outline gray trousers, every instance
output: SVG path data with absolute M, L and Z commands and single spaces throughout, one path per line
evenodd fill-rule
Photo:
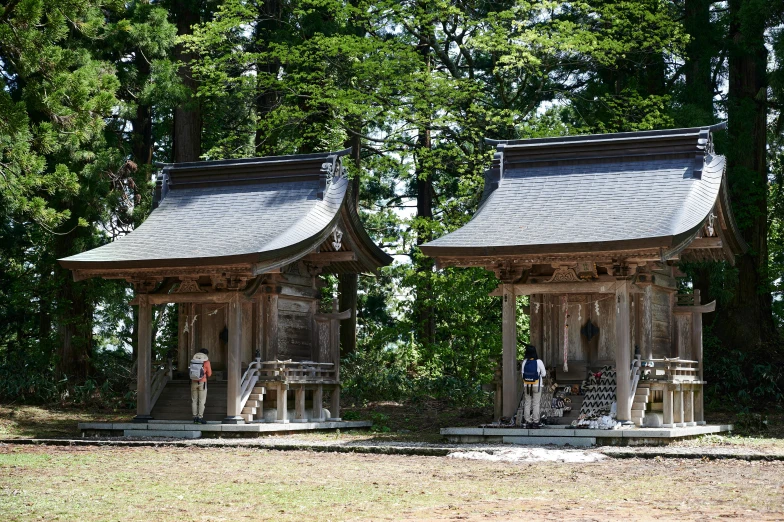
M 204 413 L 207 394 L 207 387 L 206 382 L 202 383 L 195 381 L 191 381 L 192 416 L 197 417 L 203 417 Z
M 538 423 L 540 419 L 540 410 L 541 402 L 542 386 L 538 384 L 536 385 L 524 385 L 524 418 L 527 423 Z

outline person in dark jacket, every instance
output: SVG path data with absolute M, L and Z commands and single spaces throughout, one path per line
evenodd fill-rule
M 540 417 L 541 394 L 544 387 L 543 381 L 546 376 L 546 369 L 542 360 L 538 358 L 537 352 L 535 346 L 531 345 L 526 345 L 525 360 L 522 366 L 524 393 L 524 418 L 528 428 L 541 428 Z

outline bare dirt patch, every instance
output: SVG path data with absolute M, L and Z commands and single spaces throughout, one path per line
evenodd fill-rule
M 608 459 L 593 463 L 520 463 L 479 461 L 429 457 L 317 453 L 301 451 L 284 452 L 245 448 L 81 448 L 0 445 L 0 520 L 58 519 L 101 520 L 112 519 L 135 520 L 504 520 L 536 517 L 548 520 L 694 520 L 717 517 L 740 520 L 781 520 L 784 516 L 784 463 L 769 462 Z

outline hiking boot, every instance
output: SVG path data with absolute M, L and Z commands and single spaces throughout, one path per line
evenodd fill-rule
M 194 417 L 193 419 L 193 423 L 196 424 L 200 423 L 199 422 L 199 418 L 198 417 Z
M 198 423 L 203 424 L 207 424 L 207 421 L 203 418 L 198 418 Z

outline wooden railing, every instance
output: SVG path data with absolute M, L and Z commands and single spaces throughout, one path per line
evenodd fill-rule
M 150 388 L 151 392 L 149 409 L 152 410 L 166 385 L 170 382 L 173 376 L 173 362 L 171 358 L 168 358 L 166 363 L 159 366 L 153 373 L 151 380 L 151 384 Z
M 653 359 L 646 361 L 648 365 L 645 370 L 650 369 L 651 373 L 649 379 L 653 380 L 673 382 L 689 382 L 699 380 L 699 361 L 688 360 L 677 358 L 665 358 L 663 359 Z M 652 361 L 653 367 L 649 366 Z
M 274 381 L 312 383 L 337 383 L 337 376 L 334 363 L 320 363 L 308 361 L 295 362 L 291 361 L 265 361 L 259 363 L 259 381 Z
M 630 403 L 633 403 L 634 399 L 637 389 L 640 378 L 641 373 L 641 364 L 640 355 L 635 355 L 630 372 Z
M 256 358 L 248 367 L 242 377 L 240 385 L 240 412 L 244 408 L 255 386 L 259 379 L 259 371 L 261 363 L 260 359 Z

